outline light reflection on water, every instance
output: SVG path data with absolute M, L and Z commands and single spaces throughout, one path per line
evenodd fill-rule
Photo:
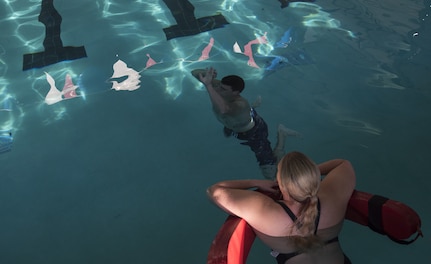
M 112 74 L 112 66 L 117 59 L 121 59 L 133 69 L 142 73 L 142 79 L 154 79 L 168 97 L 174 100 L 181 96 L 185 85 L 197 91 L 202 91 L 202 85 L 189 74 L 191 70 L 227 62 L 235 69 L 242 72 L 245 80 L 260 80 L 269 74 L 263 69 L 271 56 L 280 54 L 275 45 L 287 30 L 294 28 L 291 44 L 284 46 L 285 50 L 292 50 L 306 43 L 314 43 L 331 30 L 343 32 L 355 49 L 363 52 L 367 44 L 351 30 L 343 26 L 343 22 L 317 4 L 296 2 L 289 4 L 288 16 L 276 18 L 262 7 L 259 11 L 255 5 L 241 1 L 225 1 L 218 3 L 203 1 L 196 3 L 195 15 L 198 17 L 221 12 L 230 23 L 223 28 L 192 36 L 173 39 L 166 41 L 162 29 L 176 23 L 170 12 L 161 1 L 136 1 L 127 5 L 119 1 L 111 0 L 100 0 L 88 6 L 95 12 L 94 16 L 104 23 L 108 34 L 117 36 L 118 43 L 104 43 L 103 38 L 94 39 L 108 48 L 102 62 L 98 56 L 93 60 L 91 52 L 88 58 L 70 62 L 61 62 L 43 69 L 30 70 L 23 74 L 33 94 L 23 96 L 20 106 L 22 110 L 21 119 L 32 107 L 37 111 L 44 111 L 45 125 L 64 118 L 67 114 L 67 106 L 61 102 L 48 107 L 53 111 L 47 115 L 46 106 L 43 101 L 49 87 L 45 79 L 44 70 L 53 76 L 60 88 L 66 74 L 70 74 L 74 82 L 80 86 L 81 100 L 102 94 L 111 90 L 109 78 Z M 13 28 L 16 46 L 26 52 L 36 52 L 42 50 L 44 25 L 37 21 L 40 8 L 40 1 L 30 1 L 31 5 L 22 6 L 15 2 L 6 2 L 6 17 L 3 21 Z M 368 84 L 375 87 L 405 89 L 396 82 L 397 75 L 383 68 L 377 63 L 368 77 Z M 233 44 L 237 43 L 242 48 L 247 42 L 265 35 L 268 41 L 252 47 L 255 58 L 260 68 L 247 67 L 247 57 L 234 52 Z M 408 51 L 410 45 L 393 38 L 390 43 L 385 40 L 384 45 Z M 213 37 L 214 44 L 207 60 L 199 61 L 199 55 Z M 70 34 L 78 34 L 68 32 L 68 19 L 63 19 L 62 25 L 65 45 L 71 41 Z M 2 53 L 0 57 L 3 76 L 8 76 L 8 67 Z M 8 78 L 3 80 L 3 95 L 10 93 Z M 231 36 L 226 34 L 229 28 L 242 31 L 243 35 Z M 60 12 L 66 13 L 68 4 L 61 2 L 58 5 Z M 144 63 L 151 58 L 158 63 L 146 69 Z M 373 54 L 374 50 L 367 49 L 368 56 L 381 56 L 381 54 Z M 197 8 L 204 4 L 206 8 Z
M 121 1 L 117 0 L 77 1 L 54 1 L 62 17 L 62 40 L 65 45 L 84 45 L 88 52 L 88 58 L 54 64 L 43 68 L 21 72 L 22 54 L 42 51 L 45 27 L 37 21 L 41 0 L 9 1 L 0 4 L 0 26 L 12 37 L 0 40 L 0 130 L 12 131 L 16 142 L 24 142 L 24 137 L 20 137 L 20 130 L 30 131 L 20 150 L 27 150 L 28 146 L 37 146 L 42 157 L 33 166 L 40 166 L 53 155 L 42 148 L 57 145 L 54 151 L 63 151 L 65 146 L 86 152 L 88 147 L 98 153 L 94 156 L 77 153 L 86 157 L 76 163 L 87 165 L 79 168 L 69 167 L 83 184 L 97 172 L 103 174 L 105 165 L 99 155 L 110 161 L 109 156 L 98 152 L 107 145 L 121 144 L 131 138 L 145 139 L 145 135 L 162 133 L 172 128 L 171 123 L 183 126 L 183 122 L 194 128 L 185 132 L 197 136 L 207 136 L 206 131 L 193 121 L 207 122 L 199 117 L 195 119 L 183 116 L 208 105 L 209 101 L 194 102 L 204 92 L 202 85 L 189 74 L 192 69 L 215 66 L 221 74 L 238 73 L 247 80 L 249 94 L 264 93 L 265 119 L 271 123 L 288 121 L 309 133 L 301 148 L 311 148 L 313 153 L 342 151 L 353 156 L 365 153 L 380 165 L 379 154 L 389 161 L 386 168 L 394 166 L 396 147 L 408 135 L 420 132 L 407 130 L 403 136 L 396 137 L 399 127 L 412 120 L 418 115 L 413 108 L 399 108 L 403 98 L 411 89 L 394 66 L 394 60 L 406 54 L 411 62 L 423 54 L 412 45 L 409 36 L 420 39 L 423 35 L 413 17 L 422 1 L 412 1 L 403 9 L 411 16 L 401 16 L 399 6 L 392 1 L 317 1 L 313 3 L 293 3 L 286 9 L 281 10 L 277 0 L 259 1 L 194 1 L 196 18 L 221 12 L 231 24 L 222 28 L 192 36 L 177 38 L 167 41 L 162 29 L 175 24 L 175 20 L 160 0 Z M 119 59 L 141 74 L 141 87 L 137 92 L 113 91 L 110 77 L 113 73 L 113 64 Z M 66 74 L 70 74 L 81 96 L 47 106 L 44 101 L 49 88 L 44 71 L 53 77 L 58 88 L 63 87 Z M 291 65 L 269 74 L 263 69 L 269 59 L 265 57 L 282 55 L 304 48 L 313 60 L 310 65 Z M 131 147 L 130 153 L 116 153 L 111 156 L 127 165 L 126 171 L 133 175 L 134 164 L 130 165 L 124 156 L 144 156 L 147 161 L 158 154 L 144 143 L 138 151 Z M 233 51 L 235 42 L 244 52 L 244 45 L 266 34 L 268 42 L 253 45 L 253 54 L 259 69 L 247 65 L 248 57 Z M 110 112 L 115 117 L 115 109 L 125 110 L 128 119 L 145 120 L 139 125 L 120 122 L 124 127 L 111 122 L 111 117 L 99 116 Z M 160 116 L 177 119 L 158 122 L 158 112 L 149 114 L 133 110 L 145 104 L 152 106 L 158 104 L 167 109 Z M 62 176 L 64 163 L 47 171 L 41 168 L 35 180 L 46 173 L 51 179 Z M 185 156 L 174 152 L 183 145 L 175 142 L 167 146 L 157 146 L 171 155 Z M 207 60 L 199 61 L 202 51 L 209 43 L 214 37 L 214 45 Z M 288 29 L 292 29 L 291 39 L 280 49 L 277 44 Z M 80 119 L 87 113 L 92 116 L 87 127 L 81 124 Z M 5 169 L 14 175 L 16 164 L 22 162 L 19 157 L 14 163 Z M 47 133 L 32 133 L 35 125 L 40 124 Z M 120 163 L 115 169 L 121 177 L 127 177 Z M 88 129 L 95 122 L 108 131 Z M 147 97 L 146 93 L 161 94 L 162 102 L 157 98 Z M 157 63 L 149 67 L 145 66 L 150 57 Z M 369 176 L 380 168 L 369 166 Z M 379 147 L 382 141 L 394 142 L 385 147 Z M 395 125 L 388 120 L 396 113 Z M 190 161 L 183 157 L 186 168 Z M 340 145 L 333 150 L 333 141 Z M 383 172 L 379 181 L 385 182 Z M 405 120 L 398 117 L 413 116 Z M 374 180 L 367 186 L 374 187 Z M 407 148 L 416 143 L 405 144 Z M 136 100 L 123 101 L 132 97 Z M 171 114 L 172 109 L 180 111 Z M 211 166 L 205 163 L 202 168 Z
M 242 72 L 245 80 L 260 80 L 269 74 L 263 70 L 269 59 L 279 55 L 275 45 L 287 30 L 294 29 L 291 44 L 284 46 L 286 50 L 293 50 L 307 43 L 317 42 L 326 34 L 350 40 L 344 41 L 371 61 L 377 59 L 378 63 L 371 66 L 367 64 L 369 75 L 365 77 L 367 85 L 383 88 L 406 89 L 397 81 L 399 76 L 386 66 L 392 63 L 393 58 L 376 47 L 381 46 L 395 50 L 409 52 L 412 48 L 404 40 L 393 35 L 389 38 L 383 38 L 381 43 L 371 43 L 355 25 L 345 24 L 341 19 L 350 14 L 353 7 L 346 8 L 345 13 L 339 13 L 339 9 L 323 8 L 317 3 L 292 2 L 284 17 L 277 17 L 254 4 L 241 1 L 226 0 L 219 3 L 204 0 L 196 3 L 195 17 L 209 15 L 219 12 L 231 23 L 222 28 L 192 36 L 177 38 L 166 41 L 162 29 L 176 23 L 170 12 L 161 1 L 154 0 L 148 1 L 139 0 L 126 5 L 120 1 L 110 0 L 99 0 L 88 6 L 95 17 L 105 25 L 106 34 L 115 35 L 118 41 L 105 43 L 101 37 L 91 41 L 104 44 L 108 48 L 101 61 L 97 56 L 93 59 L 92 54 L 87 58 L 71 62 L 61 62 L 43 69 L 30 70 L 22 74 L 24 81 L 33 91 L 32 95 L 12 94 L 10 87 L 11 80 L 8 63 L 16 69 L 17 60 L 10 62 L 3 47 L 0 56 L 0 68 L 2 72 L 2 94 L 6 97 L 19 98 L 21 112 L 20 119 L 32 108 L 40 112 L 47 107 L 43 102 L 48 86 L 45 79 L 44 70 L 51 74 L 60 88 L 66 74 L 70 74 L 75 83 L 80 85 L 81 100 L 112 90 L 109 78 L 112 73 L 112 66 L 117 59 L 121 59 L 133 69 L 142 73 L 142 79 L 154 79 L 168 97 L 173 100 L 181 96 L 185 85 L 197 91 L 202 91 L 202 85 L 194 80 L 189 73 L 194 69 L 228 62 L 231 67 Z M 14 46 L 25 53 L 43 50 L 44 26 L 37 20 L 40 9 L 40 1 L 34 0 L 24 6 L 15 1 L 6 1 L 6 15 L 2 20 L 9 28 L 13 28 Z M 268 42 L 253 46 L 253 54 L 260 68 L 247 67 L 247 57 L 234 51 L 234 42 L 242 47 L 252 40 L 266 35 Z M 67 107 L 61 102 L 49 107 L 53 110 L 43 123 L 49 124 L 67 115 Z M 90 32 L 84 32 L 78 27 L 79 32 L 69 32 L 70 23 L 65 18 L 62 23 L 65 46 L 72 40 L 71 36 L 82 33 L 84 38 Z M 213 37 L 214 44 L 207 60 L 199 61 L 199 55 Z M 383 5 L 372 5 L 365 7 L 377 17 L 385 15 Z M 67 14 L 67 2 L 58 2 L 59 11 Z M 225 33 L 230 29 L 239 30 L 243 35 L 233 36 Z M 145 63 L 150 57 L 158 63 L 146 68 Z M 396 30 L 405 32 L 408 27 L 399 25 Z M 337 36 L 336 31 L 343 32 Z M 79 38 L 73 41 L 79 43 Z

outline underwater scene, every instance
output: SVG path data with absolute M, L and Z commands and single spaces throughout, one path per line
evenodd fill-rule
M 430 261 L 431 213 L 429 209 L 431 182 L 427 172 L 431 146 L 431 33 L 431 0 L 325 0 L 307 1 L 273 0 L 242 1 L 238 0 L 91 0 L 2 0 L 0 6 L 0 204 L 0 263 L 64 263 L 206 263 L 211 243 L 228 215 L 207 199 L 206 189 L 215 182 L 231 179 L 263 178 L 252 151 L 234 138 L 225 138 L 222 126 L 214 115 L 210 98 L 203 84 L 190 73 L 195 69 L 216 68 L 218 77 L 235 74 L 245 79 L 245 88 L 241 95 L 249 101 L 259 103 L 257 110 L 268 125 L 270 142 L 274 145 L 279 124 L 298 133 L 286 139 L 285 151 L 301 151 L 317 162 L 338 158 L 350 160 L 355 169 L 357 180 L 356 189 L 402 202 L 416 211 L 421 219 L 423 237 L 409 245 L 400 245 L 362 225 L 346 220 L 340 236 L 340 244 L 352 263 L 426 263 Z M 258 238 L 250 251 L 247 263 L 276 263 L 269 250 Z

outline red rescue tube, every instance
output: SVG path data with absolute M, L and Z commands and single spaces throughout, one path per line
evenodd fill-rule
M 404 244 L 409 244 L 415 241 L 419 236 L 423 236 L 421 230 L 421 221 L 419 216 L 413 209 L 402 203 L 384 197 L 354 190 L 349 202 L 345 218 L 361 225 L 368 226 L 376 232 L 386 235 L 397 243 Z M 243 219 L 230 215 L 226 220 L 216 236 L 210 248 L 207 260 L 207 264 L 245 264 L 249 252 L 256 236 L 252 228 Z M 416 237 L 408 241 L 406 240 L 416 234 Z M 281 197 L 271 197 L 278 200 Z
M 238 217 L 230 215 L 226 220 L 213 241 L 208 254 L 207 260 L 207 264 L 245 264 L 250 250 L 256 236 L 251 226 L 244 220 Z
M 419 236 L 423 236 L 421 229 L 421 220 L 418 214 L 413 209 L 401 202 L 389 199 L 381 196 L 355 190 L 350 199 L 349 202 L 345 218 L 361 225 L 368 226 L 373 230 L 381 234 L 386 235 L 391 239 L 400 244 L 409 244 L 415 241 Z M 406 240 L 415 235 L 417 236 L 410 240 Z

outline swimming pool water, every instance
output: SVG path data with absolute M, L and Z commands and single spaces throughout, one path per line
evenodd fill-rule
M 431 259 L 429 229 L 431 215 L 428 209 L 430 186 L 428 167 L 431 128 L 430 63 L 430 1 L 360 0 L 296 2 L 282 9 L 277 0 L 241 1 L 191 1 L 196 19 L 221 13 L 229 23 L 223 27 L 188 36 L 167 40 L 163 29 L 176 24 L 175 19 L 163 1 L 141 0 L 54 1 L 55 8 L 62 17 L 61 38 L 64 46 L 85 46 L 87 57 L 23 71 L 23 55 L 44 51 L 45 26 L 38 21 L 42 1 L 8 1 L 0 1 L 0 131 L 11 131 L 14 139 L 11 152 L 0 153 L 0 263 L 205 263 L 210 244 L 227 215 L 206 200 L 205 188 L 218 180 L 261 177 L 254 155 L 236 140 L 224 138 L 221 126 L 213 116 L 208 96 L 202 86 L 190 74 L 190 70 L 214 66 L 220 75 L 239 74 L 246 80 L 245 97 L 252 101 L 260 94 L 263 103 L 257 110 L 268 124 L 271 140 L 274 144 L 278 123 L 301 132 L 303 138 L 288 138 L 286 150 L 300 150 L 318 162 L 337 157 L 350 159 L 357 172 L 357 189 L 382 195 L 405 203 L 420 213 L 425 237 L 408 246 L 398 245 L 362 226 L 347 221 L 341 236 L 342 247 L 354 263 L 428 263 Z M 68 73 L 79 96 L 47 105 L 44 100 L 50 89 L 46 73 L 54 78 L 56 87 L 61 91 Z M 127 64 L 129 76 L 114 79 L 118 82 L 132 81 L 140 87 L 132 91 L 113 91 L 114 64 L 119 60 Z M 268 249 L 257 240 L 247 263 L 274 263 Z M 252 53 L 246 55 L 246 44 L 260 38 L 260 43 L 251 45 Z M 206 47 L 211 47 L 207 57 L 201 57 Z

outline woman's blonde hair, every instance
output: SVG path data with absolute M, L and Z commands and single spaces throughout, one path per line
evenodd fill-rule
M 310 159 L 305 155 L 299 152 L 291 152 L 284 156 L 280 161 L 278 165 L 278 172 L 277 177 L 280 189 L 285 192 L 287 192 L 292 199 L 302 204 L 302 206 L 292 229 L 296 228 L 300 235 L 294 237 L 296 245 L 302 250 L 309 250 L 320 246 L 322 243 L 315 233 L 316 228 L 315 223 L 318 212 L 317 203 L 318 205 L 318 199 L 317 194 L 321 180 L 318 166 Z

